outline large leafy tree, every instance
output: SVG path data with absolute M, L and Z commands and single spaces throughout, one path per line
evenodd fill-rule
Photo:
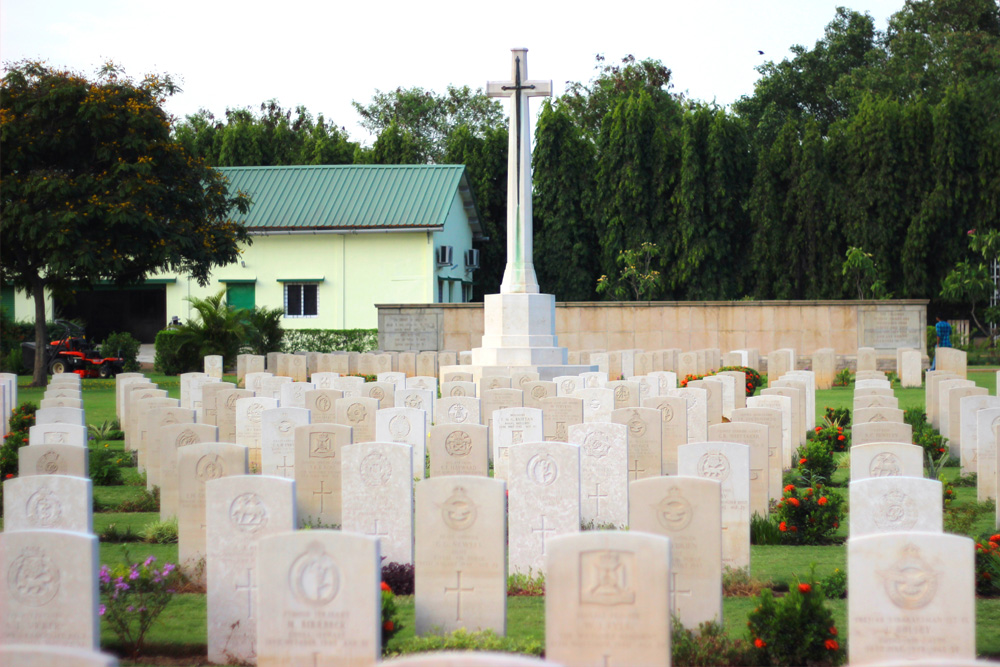
M 189 274 L 204 286 L 213 267 L 237 261 L 241 243 L 250 243 L 247 231 L 229 217 L 233 209 L 245 213 L 250 201 L 240 193 L 229 194 L 224 178 L 172 139 L 170 119 L 161 106 L 166 96 L 178 90 L 169 78 L 148 77 L 137 83 L 110 64 L 92 80 L 75 73 L 27 61 L 8 66 L 0 88 L 0 137 L 4 158 L 0 166 L 0 241 L 5 252 L 0 273 L 4 283 L 26 291 L 34 298 L 36 350 L 34 384 L 44 386 L 47 370 L 45 366 L 45 292 L 60 293 L 105 279 L 120 284 L 134 283 L 161 269 Z
M 409 134 L 415 143 L 419 162 L 424 163 L 430 162 L 441 163 L 447 151 L 448 137 L 458 128 L 464 125 L 475 137 L 484 138 L 488 131 L 494 131 L 504 122 L 503 106 L 496 100 L 489 98 L 479 89 L 474 90 L 467 86 L 457 87 L 449 85 L 445 93 L 441 94 L 418 87 L 410 88 L 400 88 L 386 92 L 376 90 L 370 102 L 366 104 L 351 102 L 361 117 L 360 124 L 372 134 L 380 135 L 393 124 Z

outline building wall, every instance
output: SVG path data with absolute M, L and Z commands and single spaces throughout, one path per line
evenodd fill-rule
M 434 295 L 433 302 L 454 303 L 462 303 L 462 282 L 471 281 L 472 275 L 466 272 L 464 260 L 465 251 L 472 248 L 472 231 L 468 223 L 460 193 L 456 192 L 454 196 L 442 231 L 433 233 L 433 243 L 435 248 L 446 245 L 453 246 L 452 266 L 438 267 L 432 255 L 432 269 L 437 277 L 433 285 Z M 439 286 L 438 281 L 443 279 L 443 297 L 438 299 Z
M 880 354 L 891 355 L 897 347 L 913 347 L 926 353 L 927 300 L 882 301 L 651 302 L 647 303 L 597 302 L 556 303 L 556 330 L 560 345 L 573 350 L 661 349 L 670 348 L 690 349 L 719 348 L 725 351 L 754 347 L 763 353 L 782 348 L 794 348 L 804 354 L 823 348 L 833 348 L 838 355 L 855 355 L 859 347 L 875 347 Z M 482 303 L 428 305 L 379 303 L 380 346 L 390 349 L 408 349 L 408 341 L 439 341 L 440 349 L 458 351 L 470 350 L 481 345 L 483 330 Z M 383 332 L 401 332 L 390 337 L 396 345 L 385 346 Z

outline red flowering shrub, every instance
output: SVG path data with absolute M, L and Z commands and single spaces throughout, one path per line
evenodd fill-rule
M 817 425 L 814 430 L 807 433 L 807 440 L 824 442 L 831 452 L 841 452 L 849 450 L 851 441 L 850 430 L 835 422 L 828 421 L 821 425 Z
M 748 621 L 749 632 L 757 655 L 757 664 L 768 665 L 800 665 L 833 666 L 842 664 L 847 656 L 837 640 L 838 632 L 821 586 L 810 573 L 810 580 L 791 587 L 787 595 L 779 599 L 775 599 L 770 589 L 764 589 L 758 598 L 758 606 L 749 614 Z
M 382 640 L 383 652 L 389 641 L 401 627 L 394 593 L 391 588 L 387 583 L 381 582 L 381 620 Z
M 26 402 L 12 410 L 9 422 L 9 432 L 4 435 L 2 445 L 0 445 L 0 479 L 7 479 L 16 475 L 18 471 L 18 449 L 29 444 L 29 428 L 35 424 L 35 413 L 38 407 L 33 404 Z
M 719 369 L 719 372 L 726 371 L 738 371 L 744 373 L 746 378 L 745 387 L 747 396 L 753 396 L 758 388 L 763 385 L 763 379 L 760 373 L 753 368 L 738 366 L 726 366 Z
M 982 596 L 993 596 L 1000 595 L 1000 533 L 988 537 L 984 536 L 976 542 L 975 553 L 976 593 Z
M 828 493 L 821 483 L 801 490 L 792 485 L 785 486 L 781 499 L 776 504 L 775 517 L 778 521 L 783 543 L 790 544 L 819 544 L 830 543 L 845 514 L 844 501 L 840 495 Z

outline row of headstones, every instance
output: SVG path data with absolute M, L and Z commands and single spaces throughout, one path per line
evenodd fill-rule
M 321 658 L 329 664 L 375 664 L 380 653 L 380 539 L 337 531 L 295 531 L 294 481 L 245 475 L 207 482 L 209 545 L 207 566 L 209 660 L 226 663 L 256 657 L 261 666 L 294 657 Z M 635 485 L 661 485 L 649 498 L 646 530 L 593 532 L 550 536 L 546 541 L 546 653 L 550 660 L 567 664 L 670 664 L 670 616 L 695 599 L 702 608 L 720 604 L 721 581 L 715 581 L 699 596 L 700 577 L 680 578 L 682 563 L 708 561 L 714 532 L 700 527 L 720 489 L 717 481 L 689 480 L 707 490 L 700 498 L 677 490 L 685 478 L 639 481 Z M 850 659 L 860 665 L 884 659 L 942 657 L 968 660 L 975 656 L 974 558 L 971 539 L 938 533 L 902 532 L 851 538 L 848 544 Z M 471 476 L 422 481 L 416 495 L 418 531 L 415 586 L 416 631 L 490 628 L 503 635 L 506 628 L 506 567 L 504 561 L 504 483 Z M 0 644 L 62 645 L 92 650 L 98 649 L 97 538 L 86 533 L 57 530 L 6 531 L 0 537 L 0 610 Z M 657 526 L 686 523 L 700 542 L 657 534 Z M 717 566 L 706 564 L 707 578 L 716 578 Z

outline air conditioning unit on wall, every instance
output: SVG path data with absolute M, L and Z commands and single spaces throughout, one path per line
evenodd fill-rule
M 453 250 L 453 246 L 443 245 L 436 248 L 436 262 L 439 266 L 452 265 Z
M 468 269 L 478 269 L 480 266 L 480 251 L 477 249 L 470 249 L 465 251 L 465 267 Z

